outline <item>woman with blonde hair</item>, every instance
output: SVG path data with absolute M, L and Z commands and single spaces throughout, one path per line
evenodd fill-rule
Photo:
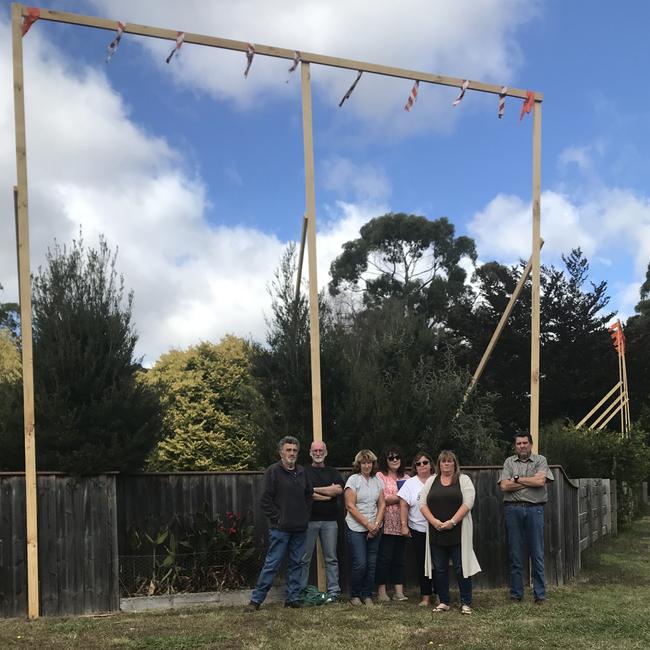
M 434 612 L 444 612 L 449 610 L 449 560 L 452 560 L 459 588 L 462 614 L 471 614 L 472 592 L 471 576 L 477 573 L 481 570 L 473 549 L 473 527 L 471 513 L 475 498 L 475 489 L 469 476 L 461 473 L 456 455 L 451 450 L 444 450 L 439 454 L 436 464 L 436 473 L 427 480 L 420 495 L 420 508 L 429 525 L 427 531 L 427 543 L 425 561 L 425 575 L 433 577 L 431 555 L 435 565 L 436 587 L 440 603 L 434 608 Z
M 375 578 L 375 570 L 385 508 L 383 482 L 376 476 L 377 468 L 377 457 L 371 450 L 363 449 L 356 454 L 354 461 L 354 471 L 345 484 L 344 495 L 346 511 L 346 533 L 351 560 L 350 583 L 350 602 L 354 607 L 363 604 L 370 606 L 374 604 L 372 600 Z

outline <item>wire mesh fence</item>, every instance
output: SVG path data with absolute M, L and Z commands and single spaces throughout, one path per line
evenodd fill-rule
M 135 596 L 146 596 L 179 593 L 233 590 L 250 588 L 254 585 L 261 565 L 260 552 L 244 553 L 238 551 L 215 551 L 184 553 L 160 555 L 120 555 L 120 591 L 122 597 Z

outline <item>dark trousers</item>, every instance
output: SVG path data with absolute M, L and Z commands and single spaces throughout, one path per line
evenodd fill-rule
M 449 592 L 449 560 L 451 558 L 456 575 L 460 593 L 460 600 L 462 605 L 471 605 L 472 597 L 472 584 L 471 577 L 466 579 L 463 575 L 461 556 L 461 545 L 445 546 L 433 544 L 431 546 L 432 555 L 435 564 L 436 580 L 436 585 L 440 602 L 449 606 L 450 599 Z
M 426 544 L 426 532 L 420 532 L 411 528 L 410 530 L 412 541 L 412 545 L 415 551 L 412 555 L 416 564 L 416 573 L 419 579 L 420 593 L 421 596 L 429 596 L 436 592 L 435 585 L 435 581 L 427 577 L 424 572 L 424 567 Z
M 405 570 L 405 563 L 406 537 L 399 535 L 389 535 L 384 533 L 381 538 L 377 560 L 376 575 L 376 583 L 380 585 L 392 584 L 404 584 Z

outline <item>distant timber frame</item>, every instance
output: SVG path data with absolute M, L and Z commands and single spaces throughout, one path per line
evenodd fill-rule
M 14 189 L 22 346 L 27 534 L 28 614 L 31 619 L 39 617 L 37 509 L 37 487 L 35 453 L 35 432 L 30 265 L 29 250 L 28 197 L 23 67 L 22 18 L 28 16 L 28 8 L 15 2 L 12 6 L 12 31 L 17 185 Z M 318 299 L 317 293 L 316 222 L 310 65 L 315 64 L 434 84 L 461 88 L 465 80 L 457 78 L 300 51 L 306 207 L 304 216 L 308 254 L 313 440 L 322 441 L 321 383 Z M 532 236 L 531 275 L 532 279 L 530 429 L 533 439 L 533 451 L 537 452 L 539 432 L 540 312 L 540 281 L 541 106 L 544 96 L 537 91 L 534 95 L 532 148 Z M 115 32 L 118 21 L 40 8 L 39 20 L 69 24 Z M 250 43 L 185 32 L 184 43 L 245 52 Z M 124 33 L 176 42 L 178 31 L 128 23 L 124 29 Z M 295 50 L 258 44 L 254 44 L 256 55 L 294 60 Z M 497 95 L 502 93 L 502 86 L 470 81 L 467 89 Z M 527 91 L 510 87 L 505 95 L 523 100 L 527 99 Z

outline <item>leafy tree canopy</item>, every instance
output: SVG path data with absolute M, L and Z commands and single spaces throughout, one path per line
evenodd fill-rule
M 163 404 L 165 437 L 160 441 L 148 460 L 149 470 L 177 471 L 184 470 L 238 470 L 250 468 L 253 462 L 254 444 L 258 430 L 256 419 L 262 407 L 260 395 L 254 387 L 251 375 L 250 347 L 243 339 L 227 335 L 219 344 L 204 342 L 182 351 L 173 350 L 161 356 L 153 368 L 141 375 L 141 381 L 159 392 Z
M 475 263 L 476 253 L 473 239 L 464 236 L 456 237 L 454 226 L 444 217 L 432 221 L 422 216 L 399 213 L 389 213 L 371 220 L 360 229 L 360 238 L 343 244 L 343 252 L 331 265 L 332 279 L 328 288 L 333 296 L 344 290 L 362 293 L 365 306 L 376 306 L 388 298 L 398 298 L 436 322 L 447 321 L 448 311 L 468 298 L 469 292 L 465 283 L 466 273 L 460 264 L 463 257 Z
M 57 243 L 47 252 L 45 268 L 40 268 L 34 277 L 32 289 L 35 393 L 35 410 L 37 430 L 37 466 L 41 469 L 66 471 L 78 474 L 89 474 L 112 470 L 133 470 L 141 468 L 145 457 L 155 443 L 160 427 L 158 400 L 152 391 L 134 381 L 138 365 L 133 355 L 137 338 L 132 325 L 132 294 L 124 295 L 124 280 L 116 272 L 116 255 L 101 237 L 98 249 L 86 248 L 81 238 L 68 248 Z M 22 465 L 22 410 L 13 414 L 13 423 L 6 426 L 2 464 L 6 469 L 19 469 Z
M 0 330 L 7 329 L 16 336 L 18 331 L 19 321 L 19 305 L 16 303 L 6 303 L 0 302 Z M 3 287 L 0 283 L 0 292 L 3 292 Z

